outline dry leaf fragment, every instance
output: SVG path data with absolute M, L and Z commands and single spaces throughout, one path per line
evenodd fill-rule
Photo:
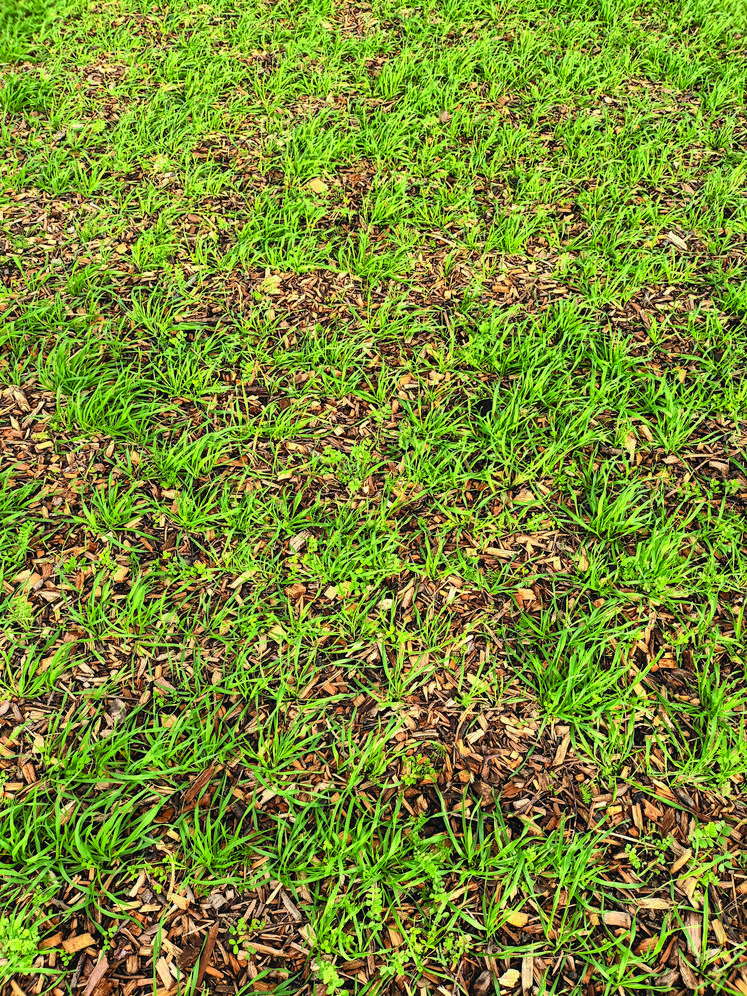
M 318 178 L 313 178 L 306 186 L 315 193 L 321 195 L 327 193 L 329 188 L 325 182 Z
M 268 274 L 264 279 L 261 286 L 262 292 L 268 295 L 277 295 L 281 293 L 281 279 L 279 274 Z
M 585 572 L 589 569 L 590 563 L 585 548 L 581 547 L 578 554 L 578 565 L 580 570 Z
M 682 251 L 687 251 L 688 247 L 687 243 L 679 236 L 674 233 L 674 232 L 669 231 L 666 236 L 670 243 Z
M 471 992 L 473 996 L 486 996 L 493 991 L 493 987 L 492 983 L 493 979 L 492 973 L 488 970 L 484 970 L 473 983 Z
M 697 877 L 693 876 L 688 876 L 678 881 L 679 885 L 685 893 L 688 899 L 692 905 L 698 908 L 700 907 L 700 903 L 695 895 L 699 883 Z
M 535 600 L 535 594 L 532 589 L 524 588 L 518 588 L 515 593 L 517 602 L 519 603 L 519 607 L 523 608 L 525 603 L 531 602 Z
M 415 588 L 414 583 L 411 583 L 405 590 L 402 595 L 401 602 L 402 609 L 408 609 L 412 603 L 414 598 Z
M 23 576 L 21 588 L 26 590 L 27 592 L 33 590 L 43 583 L 42 577 L 38 573 L 27 571 L 21 572 Z
M 521 973 L 515 969 L 508 969 L 499 979 L 499 984 L 503 987 L 508 988 L 512 988 L 517 985 L 521 977 Z
M 527 923 L 529 918 L 528 914 L 520 911 L 510 911 L 505 921 L 505 922 L 514 927 L 519 928 L 523 928 Z
M 672 989 L 679 976 L 679 970 L 674 968 L 656 977 L 656 982 L 660 992 Z
M 656 946 L 659 942 L 658 936 L 654 935 L 643 939 L 634 949 L 637 955 L 644 954 Z
M 653 435 L 649 427 L 645 423 L 641 423 L 638 425 L 638 429 L 641 435 L 649 442 L 653 442 Z
M 254 569 L 250 569 L 245 571 L 236 578 L 230 585 L 231 588 L 234 589 L 238 588 L 253 577 L 255 573 Z
M 30 405 L 23 391 L 17 388 L 11 388 L 10 392 L 19 407 L 24 411 L 30 411 Z

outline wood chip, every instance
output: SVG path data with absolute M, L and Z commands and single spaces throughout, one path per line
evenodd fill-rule
M 522 960 L 522 980 L 521 978 L 523 992 L 527 992 L 532 988 L 534 981 L 534 959 L 530 956 L 525 956 Z
M 691 911 L 685 914 L 684 923 L 684 931 L 688 946 L 693 957 L 699 961 L 701 956 L 702 942 L 702 916 L 695 912 Z
M 300 552 L 306 545 L 312 534 L 307 530 L 303 530 L 292 537 L 289 542 L 290 549 L 295 553 Z
M 41 941 L 39 945 L 40 950 L 56 947 L 61 945 L 63 941 L 63 935 L 60 931 Z
M 92 971 L 87 981 L 85 988 L 83 992 L 83 996 L 91 996 L 97 987 L 99 983 L 104 977 L 109 967 L 108 959 L 104 954 Z
M 631 918 L 628 913 L 620 911 L 606 911 L 603 915 L 602 919 L 607 926 L 629 928 L 631 923 Z
M 683 982 L 688 989 L 694 990 L 698 989 L 698 978 L 682 952 L 678 950 L 678 962 L 681 976 Z
M 184 795 L 184 803 L 186 807 L 194 800 L 210 781 L 215 773 L 216 769 L 216 765 L 213 765 L 203 770 L 191 783 Z
M 716 937 L 718 944 L 722 947 L 726 945 L 727 941 L 727 937 L 723 925 L 720 920 L 715 918 L 710 921 L 710 925 Z
M 167 990 L 172 984 L 172 978 L 168 962 L 165 957 L 160 957 L 156 963 L 156 971 L 164 986 Z
M 85 933 L 70 938 L 63 942 L 62 946 L 64 951 L 69 954 L 72 954 L 91 946 L 95 946 L 95 940 L 90 933 Z
M 682 868 L 687 864 L 692 856 L 692 851 L 688 849 L 683 852 L 683 853 L 672 865 L 670 868 L 670 875 L 674 876 Z
M 303 920 L 303 916 L 285 891 L 286 890 L 281 890 L 279 895 L 284 906 L 292 918 L 295 922 L 300 922 Z
M 563 738 L 556 752 L 553 764 L 554 767 L 559 767 L 564 763 L 570 743 L 570 733 L 567 733 Z
M 219 922 L 215 922 L 210 928 L 199 962 L 198 973 L 194 988 L 195 992 L 199 991 L 200 987 L 208 966 L 212 958 L 215 945 L 220 926 Z
M 666 910 L 671 908 L 672 904 L 670 900 L 654 897 L 649 897 L 638 900 L 637 904 L 638 908 L 646 910 Z

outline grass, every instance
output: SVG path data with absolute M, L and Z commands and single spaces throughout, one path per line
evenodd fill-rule
M 312 3 L 19 0 L 0 4 L 0 380 L 2 389 L 0 689 L 0 980 L 15 996 L 208 993 L 522 994 L 747 993 L 746 633 L 747 361 L 747 12 L 738 0 L 439 2 Z

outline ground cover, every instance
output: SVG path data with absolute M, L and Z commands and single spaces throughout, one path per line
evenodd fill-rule
M 442 2 L 312 2 L 20 0 L 0 6 L 0 313 L 2 611 L 0 615 L 0 980 L 14 995 L 230 993 L 747 993 L 745 545 L 747 362 L 747 10 L 741 0 Z

